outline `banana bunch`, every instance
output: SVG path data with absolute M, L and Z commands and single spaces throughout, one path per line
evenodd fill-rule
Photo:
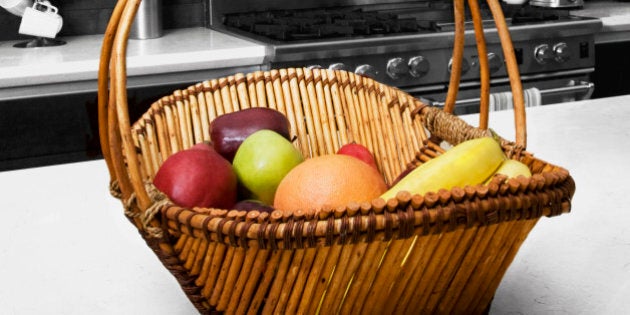
M 448 150 L 443 154 L 421 165 L 409 173 L 381 196 L 385 201 L 395 197 L 398 192 L 407 191 L 413 194 L 423 194 L 441 189 L 450 189 L 454 187 L 460 187 L 485 183 L 491 179 L 495 174 L 500 173 L 510 177 L 515 177 L 521 174 L 531 176 L 528 167 L 520 162 L 508 159 L 503 152 L 499 144 L 493 137 L 483 137 L 463 142 Z
M 531 177 L 532 175 L 530 170 L 528 166 L 521 162 L 516 160 L 506 159 L 500 166 L 495 173 L 483 183 L 488 184 L 493 180 L 494 175 L 501 174 L 507 176 L 507 178 L 513 178 L 522 175 L 526 177 Z

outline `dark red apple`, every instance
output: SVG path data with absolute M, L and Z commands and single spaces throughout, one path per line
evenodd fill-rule
M 368 164 L 377 170 L 378 168 L 374 158 L 372 154 L 368 148 L 358 143 L 353 142 L 344 145 L 338 150 L 337 154 L 342 154 L 352 156 Z
M 401 173 L 397 176 L 389 187 L 393 187 L 395 185 L 412 171 L 417 167 L 414 165 L 410 165 Z
M 215 151 L 210 141 L 205 141 L 196 144 L 189 149 L 211 150 Z
M 271 206 L 266 204 L 261 201 L 253 199 L 245 199 L 247 200 L 242 200 L 237 202 L 234 207 L 234 209 L 238 210 L 242 210 L 249 211 L 256 210 L 262 212 L 266 212 L 271 213 L 275 209 Z
M 212 207 L 229 209 L 236 203 L 237 191 L 237 179 L 230 163 L 212 148 L 208 146 L 209 149 L 199 147 L 181 151 L 170 156 L 160 167 L 153 181 L 155 187 L 165 194 L 176 204 L 185 207 Z
M 289 120 L 280 112 L 269 108 L 255 107 L 234 112 L 222 115 L 213 120 L 211 124 L 210 134 L 213 145 L 216 151 L 231 162 L 238 148 L 245 138 L 255 132 L 262 129 L 267 129 L 275 131 L 290 141 Z

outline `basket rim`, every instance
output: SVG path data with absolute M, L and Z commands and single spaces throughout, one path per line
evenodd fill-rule
M 377 199 L 364 203 L 351 203 L 335 209 L 305 210 L 291 213 L 279 209 L 269 214 L 252 211 L 248 212 L 229 209 L 198 208 L 190 209 L 178 206 L 169 200 L 149 183 L 144 183 L 152 203 L 145 211 L 126 211 L 130 217 L 140 216 L 145 232 L 159 238 L 169 233 L 164 232 L 198 234 L 210 240 L 244 246 L 251 241 L 257 241 L 261 244 L 271 243 L 273 248 L 282 243 L 287 247 L 303 247 L 306 242 L 311 246 L 321 242 L 329 245 L 333 238 L 340 237 L 342 242 L 350 239 L 355 242 L 360 238 L 372 241 L 377 233 L 384 233 L 384 239 L 405 238 L 415 234 L 428 234 L 458 228 L 492 224 L 505 221 L 531 219 L 543 216 L 553 216 L 570 211 L 570 202 L 574 189 L 574 183 L 567 170 L 535 158 L 522 147 L 495 134 L 490 130 L 484 130 L 470 125 L 459 117 L 434 106 L 427 105 L 416 99 L 400 99 L 394 96 L 388 104 L 381 104 L 390 108 L 397 106 L 415 120 L 420 115 L 420 120 L 431 136 L 422 143 L 419 152 L 415 152 L 413 161 L 406 163 L 420 162 L 421 157 L 430 158 L 441 153 L 440 141 L 454 145 L 470 139 L 488 136 L 496 137 L 507 157 L 526 160 L 535 169 L 531 178 L 499 179 L 490 184 L 464 187 L 418 195 L 402 192 L 390 200 Z M 333 70 L 309 70 L 305 68 L 289 68 L 254 72 L 246 74 L 238 73 L 227 77 L 203 81 L 175 91 L 155 101 L 145 113 L 130 128 L 138 134 L 153 121 L 152 115 L 158 114 L 190 96 L 208 92 L 214 93 L 227 87 L 235 87 L 245 83 L 256 84 L 267 77 L 284 82 L 291 79 L 301 82 L 336 84 L 341 90 L 349 86 L 355 89 L 367 89 L 380 95 L 387 92 L 379 88 L 402 93 L 399 89 L 365 78 L 366 82 L 351 80 L 338 80 L 337 76 L 323 77 L 317 72 Z M 152 227 L 147 226 L 156 218 L 161 223 L 154 222 Z M 528 204 L 523 207 L 523 198 Z M 501 207 L 507 203 L 512 207 Z M 335 70 L 342 74 L 348 72 Z M 142 208 L 136 203 L 137 210 Z M 434 154 L 425 155 L 429 151 Z
M 99 72 L 99 134 L 113 187 L 118 183 L 120 189 L 115 191 L 122 199 L 128 216 L 163 263 L 177 278 L 189 299 L 203 313 L 223 308 L 213 301 L 220 289 L 208 301 L 178 255 L 174 237 L 180 236 L 178 241 L 186 240 L 185 233 L 214 242 L 244 247 L 258 243 L 258 247 L 295 249 L 312 245 L 331 244 L 368 240 L 372 235 L 378 239 L 410 237 L 424 232 L 441 233 L 450 229 L 511 222 L 498 227 L 509 237 L 514 245 L 505 256 L 505 263 L 490 271 L 499 276 L 504 272 L 526 234 L 510 233 L 513 226 L 524 225 L 523 232 L 528 232 L 540 215 L 556 215 L 569 211 L 571 197 L 575 188 L 573 180 L 566 170 L 538 160 L 523 152 L 526 142 L 525 113 L 521 84 L 509 32 L 499 4 L 494 2 L 490 4 L 506 61 L 506 66 L 515 99 L 516 144 L 502 143 L 504 150 L 529 161 L 531 169 L 536 170 L 530 179 L 520 178 L 493 182 L 488 186 L 472 186 L 469 196 L 466 188 L 454 189 L 418 196 L 402 193 L 388 201 L 382 200 L 371 202 L 364 208 L 362 204 L 322 212 L 317 214 L 273 212 L 268 215 L 208 208 L 205 214 L 197 209 L 186 209 L 161 201 L 156 202 L 144 185 L 144 170 L 140 160 L 129 118 L 126 81 L 126 51 L 129 31 L 140 0 L 118 1 L 107 27 L 103 42 Z M 430 135 L 453 144 L 485 134 L 454 118 L 427 107 L 417 111 L 431 126 Z M 456 2 L 453 65 L 447 96 L 448 104 L 444 110 L 452 112 L 459 85 L 465 33 L 464 25 L 464 2 Z M 476 289 L 474 293 L 467 295 L 462 307 L 481 305 L 489 305 L 492 296 Z M 392 87 L 380 85 L 390 88 L 378 92 L 393 93 L 392 99 L 405 98 L 399 107 L 417 109 L 417 105 Z M 489 72 L 486 58 L 480 58 L 481 86 L 489 86 Z M 405 160 L 412 159 L 410 154 L 422 144 L 414 140 L 426 138 L 412 134 L 406 141 L 413 141 L 412 148 L 403 148 Z M 475 33 L 481 57 L 485 57 L 485 40 L 480 32 L 484 30 L 475 23 Z M 240 87 L 226 81 L 231 90 L 222 95 L 228 101 L 240 97 L 233 92 Z M 494 291 L 501 277 L 493 276 L 492 281 L 484 281 L 481 287 Z M 275 292 L 260 290 L 251 304 L 262 303 L 266 294 L 272 296 Z M 307 79 L 290 74 L 290 84 L 302 84 Z M 487 101 L 479 106 L 486 111 L 479 119 L 487 118 Z M 277 253 L 290 258 L 294 252 Z M 368 299 L 364 305 L 370 306 L 376 299 Z M 431 283 L 435 281 L 417 281 L 416 283 Z M 228 268 L 239 273 L 238 267 Z M 346 291 L 340 287 L 339 296 Z M 382 101 L 378 106 L 388 106 Z
M 512 221 L 537 219 L 543 216 L 554 217 L 571 211 L 571 199 L 575 191 L 575 182 L 567 170 L 534 157 L 531 153 L 524 152 L 523 161 L 535 169 L 531 177 L 521 176 L 514 178 L 498 175 L 488 184 L 443 189 L 422 195 L 401 191 L 393 198 L 386 200 L 379 198 L 363 203 L 352 202 L 342 207 L 290 212 L 277 209 L 270 213 L 229 209 L 207 208 L 189 208 L 176 205 L 155 188 L 150 188 L 158 194 L 151 194 L 154 204 L 141 215 L 143 222 L 160 221 L 160 228 L 146 229 L 145 233 L 152 237 L 164 237 L 168 234 L 185 234 L 238 247 L 247 247 L 254 241 L 264 248 L 301 248 L 332 244 L 335 238 L 340 243 L 407 238 L 417 235 L 436 234 L 461 228 L 469 228 L 496 224 Z M 134 216 L 133 211 L 126 211 L 127 216 Z M 504 151 L 511 148 L 504 146 Z

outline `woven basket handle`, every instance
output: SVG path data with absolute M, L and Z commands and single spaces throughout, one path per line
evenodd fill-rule
M 526 147 L 526 122 L 524 98 L 520 76 L 511 38 L 499 0 L 487 0 L 494 19 L 501 44 L 512 91 L 515 117 L 515 145 L 523 149 Z M 480 65 L 480 79 L 481 83 L 480 96 L 480 117 L 479 128 L 488 129 L 490 79 L 487 52 L 482 20 L 477 0 L 468 0 L 468 4 L 471 11 L 474 26 Z M 452 68 L 448 90 L 444 108 L 446 112 L 453 113 L 459 87 L 465 38 L 465 13 L 464 0 L 454 0 L 455 31 Z
M 99 90 L 98 95 L 100 140 L 105 160 L 109 169 L 111 181 L 118 183 L 123 200 L 128 201 L 134 197 L 139 208 L 135 212 L 146 210 L 152 202 L 144 186 L 139 166 L 137 153 L 132 138 L 127 99 L 126 80 L 126 50 L 130 29 L 141 0 L 119 0 L 111 17 L 104 36 L 100 62 L 98 82 Z
M 118 0 L 104 36 L 99 67 L 98 84 L 99 127 L 101 146 L 110 174 L 111 181 L 118 184 L 123 200 L 136 199 L 140 211 L 147 209 L 152 202 L 144 186 L 140 170 L 135 146 L 132 138 L 127 99 L 126 80 L 126 51 L 130 28 L 141 0 Z M 514 99 L 516 138 L 516 145 L 525 149 L 526 144 L 525 109 L 522 87 L 510 35 L 498 0 L 487 0 L 493 15 L 502 46 Z M 453 112 L 460 80 L 465 33 L 464 0 L 454 0 L 455 20 L 455 34 L 452 69 L 446 103 L 444 110 L 449 113 Z M 474 22 L 477 45 L 480 59 L 481 80 L 480 129 L 488 129 L 489 74 L 485 41 L 477 0 L 468 0 Z

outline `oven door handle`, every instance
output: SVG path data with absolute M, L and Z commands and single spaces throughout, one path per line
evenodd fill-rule
M 577 99 L 582 100 L 589 99 L 593 93 L 595 87 L 594 83 L 586 81 L 578 81 L 578 82 L 571 80 L 567 86 L 555 88 L 545 89 L 540 90 L 541 96 L 568 94 L 574 93 L 582 95 Z M 467 106 L 476 105 L 480 103 L 480 98 L 471 98 L 469 99 L 457 100 L 455 106 Z M 422 99 L 427 103 L 433 106 L 444 106 L 445 102 Z
M 593 82 L 583 81 L 576 82 L 572 80 L 567 86 L 542 90 L 540 92 L 542 96 L 547 95 L 553 95 L 573 93 L 583 93 L 579 100 L 589 99 L 592 95 L 594 91 L 595 85 Z

